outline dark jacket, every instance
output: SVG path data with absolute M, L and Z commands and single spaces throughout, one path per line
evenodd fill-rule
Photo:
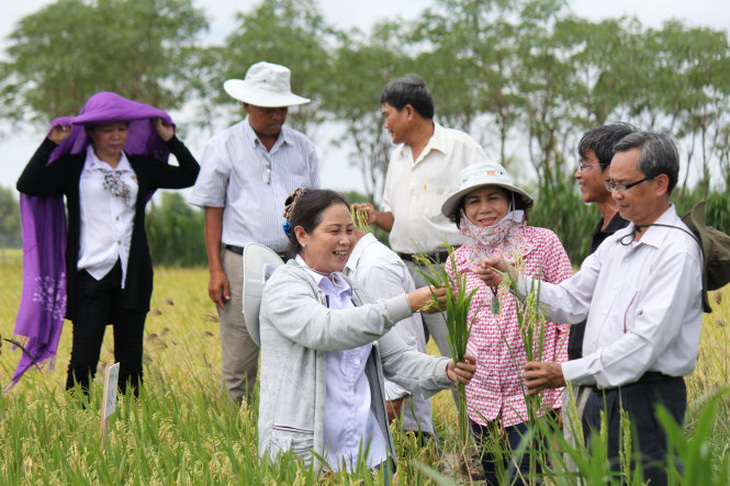
M 137 178 L 139 186 L 135 206 L 135 212 L 126 279 L 121 304 L 125 309 L 148 312 L 153 283 L 153 270 L 145 228 L 145 208 L 149 195 L 158 188 L 181 188 L 193 186 L 199 171 L 199 164 L 181 141 L 174 136 L 167 143 L 168 147 L 178 160 L 179 167 L 172 166 L 153 158 L 139 155 L 128 155 L 128 159 Z M 19 192 L 32 196 L 65 195 L 68 215 L 68 231 L 66 251 L 67 281 L 67 301 L 66 318 L 72 320 L 76 319 L 79 304 L 78 285 L 79 273 L 77 267 L 80 244 L 80 218 L 79 183 L 87 153 L 65 155 L 50 165 L 46 165 L 57 144 L 46 138 L 31 159 L 18 180 L 16 188 Z

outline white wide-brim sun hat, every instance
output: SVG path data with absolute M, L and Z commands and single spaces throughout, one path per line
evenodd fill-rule
M 259 319 L 260 309 L 263 297 L 263 288 L 266 282 L 276 268 L 285 264 L 273 250 L 261 244 L 253 242 L 245 245 L 242 256 L 243 260 L 243 312 L 246 326 L 249 336 L 260 347 L 260 330 Z
M 526 210 L 533 205 L 533 197 L 525 191 L 515 185 L 512 177 L 502 165 L 494 162 L 481 162 L 470 165 L 460 171 L 458 182 L 458 189 L 455 193 L 448 197 L 441 207 L 441 211 L 446 217 L 451 218 L 457 209 L 462 198 L 472 191 L 481 187 L 490 185 L 499 186 L 521 198 Z
M 235 99 L 245 103 L 264 108 L 273 108 L 294 106 L 309 103 L 310 99 L 299 96 L 291 92 L 290 80 L 291 74 L 290 70 L 283 66 L 266 62 L 258 62 L 249 68 L 244 79 L 228 79 L 223 85 L 225 92 Z

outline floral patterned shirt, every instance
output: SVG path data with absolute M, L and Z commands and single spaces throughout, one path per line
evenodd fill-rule
M 454 255 L 457 272 L 466 274 L 467 293 L 475 290 L 467 321 L 472 324 L 470 337 L 467 346 L 467 352 L 477 357 L 478 363 L 476 373 L 466 389 L 468 414 L 473 421 L 483 425 L 500 417 L 505 428 L 528 420 L 522 379 L 523 367 L 526 362 L 526 352 L 520 331 L 516 306 L 519 300 L 502 285 L 498 291 L 500 309 L 498 314 L 492 314 L 493 291 L 476 275 L 474 266 L 475 242 L 471 241 L 455 251 Z M 531 276 L 540 276 L 545 282 L 558 283 L 572 276 L 571 263 L 558 237 L 549 229 L 527 226 L 512 228 L 512 237 L 527 244 L 512 245 L 520 249 L 517 265 L 524 274 Z M 533 347 L 533 354 L 539 361 L 567 361 L 568 325 L 546 322 L 542 350 L 538 349 L 538 342 Z M 540 415 L 553 408 L 560 408 L 562 403 L 562 389 L 548 389 L 541 394 L 543 406 Z M 513 262 L 516 258 L 501 248 L 493 248 L 494 252 Z M 447 271 L 453 276 L 452 266 L 447 264 Z

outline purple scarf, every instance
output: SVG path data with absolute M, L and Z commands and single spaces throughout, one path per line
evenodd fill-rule
M 20 194 L 23 246 L 23 281 L 22 294 L 14 332 L 25 348 L 8 389 L 15 385 L 26 371 L 33 366 L 40 369 L 47 364 L 52 368 L 62 328 L 66 305 L 66 265 L 65 258 L 67 230 L 62 196 L 37 197 Z M 72 127 L 72 134 L 54 150 L 48 163 L 52 163 L 67 154 L 84 153 L 90 142 L 83 125 L 119 122 L 128 122 L 128 137 L 124 150 L 128 154 L 143 154 L 165 162 L 168 158 L 169 150 L 154 128 L 152 118 L 160 117 L 167 123 L 172 123 L 172 119 L 166 112 L 145 104 L 132 101 L 110 92 L 102 92 L 91 96 L 77 117 L 62 117 L 54 120 L 50 126 L 63 125 Z

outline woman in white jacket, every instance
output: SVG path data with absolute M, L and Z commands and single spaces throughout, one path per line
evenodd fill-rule
M 469 355 L 465 362 L 455 364 L 447 358 L 428 356 L 405 345 L 395 333 L 386 334 L 398 321 L 431 304 L 433 294 L 427 287 L 393 298 L 370 304 L 365 292 L 341 273 L 351 251 L 353 226 L 348 205 L 341 195 L 331 190 L 297 190 L 287 201 L 285 230 L 291 242 L 291 261 L 275 271 L 264 287 L 260 314 L 261 372 L 259 421 L 259 453 L 272 459 L 291 450 L 308 464 L 334 471 L 355 469 L 360 463 L 371 468 L 384 466 L 395 457 L 384 401 L 383 375 L 412 392 L 426 396 L 448 387 L 458 379 L 467 384 L 476 370 L 475 360 Z M 445 290 L 436 290 L 437 295 L 443 299 Z

